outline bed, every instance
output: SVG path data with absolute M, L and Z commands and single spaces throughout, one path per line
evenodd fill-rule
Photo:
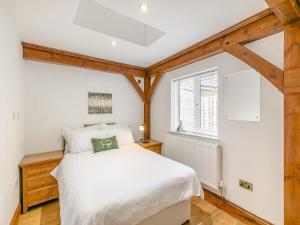
M 180 225 L 189 220 L 190 216 L 190 200 L 192 196 L 203 196 L 203 191 L 199 181 L 195 173 L 191 168 L 176 162 L 145 149 L 134 143 L 123 145 L 117 149 L 96 153 L 89 151 L 82 152 L 74 154 L 67 153 L 61 163 L 51 174 L 57 179 L 59 187 L 61 225 Z

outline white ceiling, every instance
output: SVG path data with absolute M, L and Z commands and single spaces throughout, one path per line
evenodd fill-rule
M 21 40 L 27 42 L 65 50 L 101 58 L 123 62 L 139 66 L 149 66 L 181 50 L 234 24 L 267 8 L 267 5 L 264 0 L 163 0 L 145 0 L 149 5 L 149 12 L 143 13 L 139 8 L 140 0 L 91 0 L 97 2 L 108 8 L 165 32 L 166 34 L 148 47 L 144 47 L 103 34 L 74 24 L 74 20 L 79 2 L 79 0 L 7 0 L 12 15 L 15 21 Z M 111 43 L 113 39 L 117 40 L 117 46 L 113 47 Z

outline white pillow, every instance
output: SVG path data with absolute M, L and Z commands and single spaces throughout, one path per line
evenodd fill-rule
M 83 132 L 93 130 L 98 130 L 102 128 L 98 125 L 94 125 L 92 126 L 85 127 L 75 128 L 63 128 L 62 130 L 62 134 L 65 139 L 66 143 L 68 140 L 68 134 L 71 132 L 75 131 L 79 132 Z
M 106 131 L 106 136 L 109 137 L 116 136 L 118 144 L 118 146 L 126 145 L 134 143 L 134 140 L 131 128 L 127 126 L 123 127 L 122 127 L 110 129 L 106 129 L 103 131 Z
M 65 152 L 70 152 L 69 135 L 72 132 L 85 132 L 93 130 L 99 130 L 102 128 L 98 125 L 94 125 L 96 126 L 92 126 L 77 128 L 63 128 L 62 133 L 63 136 L 65 140 Z
M 93 138 L 101 138 L 101 139 L 106 137 L 106 131 L 102 130 L 91 130 L 87 131 L 83 131 L 85 132 L 79 131 L 75 131 L 71 132 L 68 134 L 69 142 L 69 148 L 70 153 L 77 153 L 87 151 L 92 151 L 93 149 L 92 143 L 91 140 Z

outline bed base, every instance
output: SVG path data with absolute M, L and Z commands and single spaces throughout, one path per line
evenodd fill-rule
M 189 200 L 181 202 L 180 202 L 165 209 L 152 216 L 141 222 L 136 225 L 182 225 L 187 222 L 189 221 L 191 212 L 191 204 Z

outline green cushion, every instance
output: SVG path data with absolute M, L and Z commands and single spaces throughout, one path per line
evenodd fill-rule
M 93 147 L 94 153 L 95 153 L 108 150 L 114 149 L 118 149 L 118 145 L 117 141 L 116 136 L 113 136 L 113 137 L 101 139 L 93 138 L 91 140 Z

